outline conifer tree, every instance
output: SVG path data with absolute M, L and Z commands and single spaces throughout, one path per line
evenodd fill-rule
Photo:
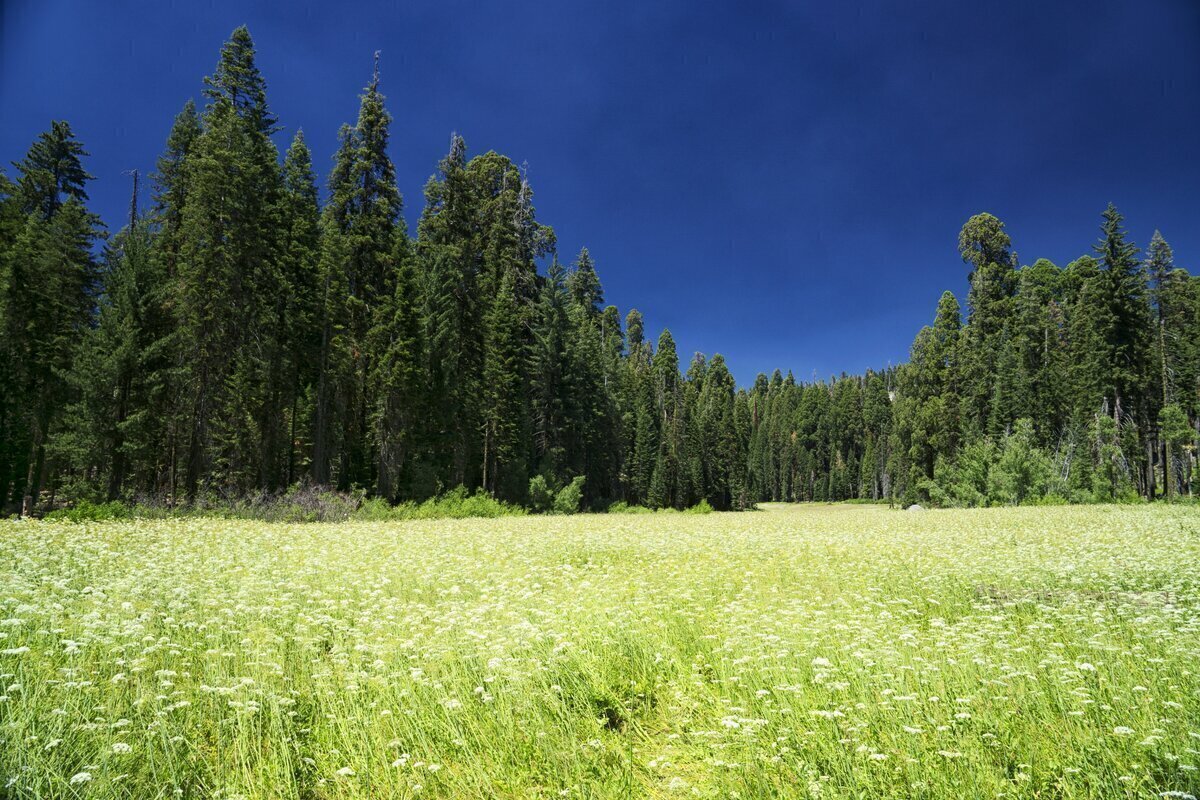
M 19 458 L 21 421 L 20 362 L 19 358 L 24 345 L 19 335 L 21 329 L 13 322 L 21 312 L 11 306 L 13 296 L 12 282 L 19 265 L 14 263 L 16 238 L 24 225 L 24 216 L 16 187 L 0 169 L 0 510 L 7 507 L 15 480 Z
M 275 404 L 287 417 L 281 421 L 286 425 L 286 456 L 280 474 L 286 484 L 292 484 L 304 472 L 311 454 L 311 436 L 314 394 L 319 378 L 317 367 L 320 357 L 321 306 L 320 251 L 320 209 L 310 150 L 301 131 L 297 132 L 284 158 L 281 218 L 284 236 L 281 245 L 281 256 L 286 289 L 276 306 L 282 339 L 279 368 L 276 372 L 278 399 Z
M 569 380 L 567 358 L 567 336 L 569 332 L 568 296 L 564 268 L 556 259 L 550 265 L 539 294 L 530 359 L 532 428 L 533 433 L 534 471 L 547 479 L 549 486 L 562 485 L 566 478 L 567 450 L 566 438 Z
M 387 152 L 391 116 L 384 107 L 377 66 L 361 98 L 356 127 L 342 129 L 339 148 L 330 180 L 331 199 L 325 210 L 325 233 L 321 267 L 324 296 L 323 371 L 319 384 L 314 429 L 314 478 L 319 484 L 333 480 L 342 489 L 373 483 L 379 455 L 372 452 L 380 431 L 370 434 L 372 401 L 368 395 L 381 354 L 372 350 L 369 340 L 374 327 L 395 323 L 396 253 L 408 250 L 396 241 L 406 237 L 400 216 L 402 200 L 396 185 L 394 167 Z M 393 339 L 385 333 L 374 340 L 379 344 Z
M 500 494 L 508 499 L 518 499 L 518 493 L 523 495 L 526 477 L 520 470 L 520 420 L 523 409 L 522 380 L 520 372 L 521 332 L 514 273 L 505 272 L 485 318 L 488 339 L 485 344 L 483 386 L 484 397 L 483 412 L 481 483 L 484 488 L 494 495 Z
M 1111 203 L 1103 213 L 1102 238 L 1094 249 L 1106 274 L 1110 312 L 1108 336 L 1109 383 L 1114 394 L 1114 416 L 1119 423 L 1123 409 L 1127 414 L 1135 404 L 1139 389 L 1143 388 L 1148 369 L 1149 345 L 1149 311 L 1145 271 L 1136 256 L 1137 247 L 1127 240 L 1122 224 L 1123 218 Z
M 11 244 L 4 265 L 2 304 L 7 365 L 3 400 L 5 440 L 0 448 L 4 455 L 2 504 L 22 505 L 26 497 L 37 503 L 43 487 L 57 472 L 47 461 L 47 444 L 65 406 L 74 398 L 68 378 L 81 337 L 91 324 L 98 287 L 98 269 L 91 252 L 94 242 L 102 235 L 99 220 L 85 209 L 86 183 L 90 179 L 81 162 L 87 154 L 66 122 L 56 122 L 36 139 L 23 160 L 17 163 L 16 195 L 4 204 L 16 203 L 7 227 L 12 226 L 17 211 L 25 218 L 19 229 L 10 228 Z
M 376 459 L 376 494 L 390 501 L 413 496 L 419 468 L 417 461 L 421 452 L 423 421 L 428 413 L 424 393 L 427 382 L 424 371 L 423 330 L 416 276 L 405 238 L 398 235 L 394 260 L 398 264 L 392 297 L 384 304 L 381 319 L 372 331 L 371 350 L 377 354 L 378 361 L 372 373 L 369 394 L 374 400 L 371 428 Z
M 959 234 L 959 251 L 965 263 L 971 265 L 967 324 L 963 332 L 961 367 L 962 421 L 966 435 L 971 436 L 997 431 L 989 428 L 989 423 L 998 418 L 991 415 L 990 400 L 994 393 L 994 382 L 990 379 L 995 373 L 997 359 L 1002 352 L 1001 339 L 1012 314 L 1012 298 L 1015 282 L 1010 238 L 1002 222 L 992 215 L 984 213 L 971 217 Z
M 431 452 L 434 458 L 433 471 L 440 486 L 464 485 L 476 461 L 476 439 L 480 426 L 479 382 L 482 371 L 482 296 L 478 289 L 477 266 L 473 258 L 473 204 L 466 172 L 466 150 L 463 138 L 454 133 L 448 154 L 440 161 L 438 172 L 425 186 L 425 205 L 418 228 L 417 253 L 425 279 L 423 293 L 429 395 L 433 414 Z
M 154 252 L 149 227 L 136 214 L 136 196 L 129 226 L 105 250 L 104 286 L 96 326 L 84 331 L 68 378 L 75 400 L 65 411 L 63 423 L 52 442 L 52 451 L 61 458 L 75 484 L 73 493 L 113 500 L 123 497 L 131 485 L 135 490 L 154 491 L 163 453 L 160 421 L 151 412 L 160 405 L 155 393 L 161 387 L 160 372 L 168 367 L 154 343 L 162 338 L 167 324 L 156 291 L 162 284 L 161 263 Z
M 181 400 L 186 401 L 187 434 L 184 489 L 193 498 L 203 489 L 234 494 L 271 484 L 271 424 L 277 413 L 270 387 L 271 363 L 280 347 L 275 306 L 286 285 L 280 266 L 279 212 L 282 194 L 282 181 L 275 148 L 269 137 L 276 123 L 266 104 L 265 84 L 256 66 L 253 44 L 244 27 L 237 29 L 223 48 L 214 75 L 205 80 L 208 104 L 201 118 L 202 131 L 185 156 L 187 200 L 180 214 L 180 247 L 176 272 L 179 285 L 178 315 L 183 349 Z

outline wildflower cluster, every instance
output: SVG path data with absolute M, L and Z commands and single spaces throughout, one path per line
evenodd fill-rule
M 804 797 L 1186 797 L 1200 790 L 1200 517 L 1183 507 L 1000 509 L 903 514 L 861 506 L 774 508 L 760 514 L 552 516 L 299 525 L 197 519 L 0 524 L 0 797 L 579 797 L 676 796 L 711 798 Z

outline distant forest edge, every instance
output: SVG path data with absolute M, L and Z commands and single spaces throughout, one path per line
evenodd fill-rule
M 553 506 L 555 493 L 581 491 L 576 505 L 738 509 L 769 500 L 890 499 L 939 505 L 1106 501 L 1194 494 L 1200 421 L 1200 279 L 1174 266 L 1171 248 L 1157 232 L 1142 257 L 1112 205 L 1104 212 L 1098 245 L 1062 269 L 1044 259 L 1020 268 L 1001 221 L 980 213 L 962 227 L 958 247 L 970 271 L 965 322 L 954 294 L 943 294 L 932 325 L 918 332 L 906 365 L 808 384 L 777 372 L 739 389 L 721 355 L 695 355 L 682 374 L 675 343 L 665 329 L 652 345 L 638 311 L 606 306 L 594 262 L 585 248 L 567 269 L 558 260 L 554 231 L 536 220 L 531 185 L 513 161 L 493 152 L 471 157 L 457 134 L 424 190 L 425 203 L 415 235 L 407 231 L 388 146 L 390 121 L 376 69 L 362 96 L 357 124 L 343 126 L 322 207 L 304 134 L 298 132 L 281 161 L 271 138 L 277 128 L 247 29 L 234 30 L 204 88 L 202 109 L 189 101 L 177 116 L 152 180 L 152 202 L 143 209 L 135 189 L 127 226 L 110 238 L 87 206 L 85 152 L 66 122 L 54 122 L 0 183 L 0 501 L 5 510 L 115 500 L 191 505 L 277 495 L 298 485 L 364 492 L 380 502 L 420 501 L 462 486 L 508 504 Z

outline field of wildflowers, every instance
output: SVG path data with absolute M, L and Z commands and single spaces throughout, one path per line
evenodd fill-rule
M 1160 505 L 899 512 L 872 506 L 771 507 L 759 513 L 554 516 L 294 525 L 196 518 L 95 523 L 0 522 L 0 798 L 540 798 L 679 797 L 724 798 L 1144 798 L 1200 795 L 1200 512 Z

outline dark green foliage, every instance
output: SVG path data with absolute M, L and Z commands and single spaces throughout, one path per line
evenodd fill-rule
M 362 96 L 356 127 L 344 126 L 329 183 L 330 197 L 322 223 L 323 240 L 319 267 L 321 334 L 316 346 L 320 368 L 315 389 L 312 478 L 319 483 L 332 483 L 345 490 L 353 486 L 370 486 L 392 499 L 409 479 L 414 439 L 415 385 L 423 380 L 418 361 L 422 351 L 417 289 L 401 216 L 402 200 L 395 182 L 395 170 L 387 151 L 391 115 L 385 110 L 377 68 Z
M 573 514 L 579 512 L 583 496 L 584 476 L 577 476 L 555 493 L 553 504 L 553 511 L 557 514 Z
M 552 509 L 554 501 L 554 493 L 544 475 L 539 474 L 530 479 L 528 497 L 529 508 L 536 513 L 546 513 Z
M 417 235 L 408 236 L 389 146 L 391 123 L 376 68 L 361 96 L 356 124 L 343 126 L 321 206 L 310 149 L 299 131 L 281 160 L 271 136 L 278 130 L 248 31 L 236 29 L 205 84 L 202 111 L 189 101 L 176 118 L 153 179 L 153 204 L 143 217 L 134 198 L 129 224 L 95 256 L 102 229 L 87 209 L 85 151 L 65 122 L 53 122 L 0 185 L 0 506 L 19 511 L 26 496 L 45 510 L 70 501 L 79 519 L 116 512 L 101 501 L 153 500 L 141 509 L 179 508 L 298 521 L 510 514 L 523 502 L 542 512 L 748 509 L 760 501 L 898 501 L 960 506 L 1165 497 L 1195 493 L 1200 425 L 1200 279 L 1175 266 L 1172 249 L 1156 231 L 1141 262 L 1115 207 L 1107 207 L 1095 251 L 1061 269 L 1045 259 L 1020 268 L 1004 223 L 988 213 L 971 217 L 959 233 L 959 253 L 969 268 L 965 315 L 953 293 L 945 291 L 902 366 L 802 383 L 778 370 L 739 389 L 722 355 L 693 354 L 684 366 L 669 330 L 650 340 L 642 314 L 606 305 L 595 259 L 585 247 L 564 269 L 553 230 L 537 221 L 526 171 L 495 151 L 471 157 L 457 134 L 426 187 Z
M 420 503 L 408 501 L 392 506 L 378 498 L 366 501 L 352 516 L 355 520 L 384 521 L 419 519 L 493 518 L 524 515 L 527 511 L 521 506 L 500 501 L 480 490 L 472 494 L 463 487 L 457 488 L 436 497 L 429 498 Z
M 68 122 L 52 121 L 50 130 L 39 135 L 22 161 L 13 163 L 19 173 L 17 183 L 22 211 L 27 214 L 35 214 L 44 220 L 50 220 L 66 201 L 73 200 L 82 205 L 88 200 L 84 185 L 94 177 L 85 172 L 81 161 L 88 155 L 74 135 Z
M 81 164 L 86 153 L 66 122 L 56 122 L 34 142 L 25 158 L 15 164 L 17 175 L 15 186 L 4 179 L 0 184 L 0 344 L 0 496 L 0 505 L 19 508 L 27 496 L 37 501 L 44 487 L 51 484 L 60 468 L 49 445 L 65 409 L 75 398 L 74 386 L 68 377 L 81 343 L 92 322 L 101 275 L 91 250 L 101 235 L 99 220 L 85 210 L 85 184 L 90 178 Z
M 64 521 L 76 523 L 89 522 L 99 522 L 126 519 L 134 516 L 128 506 L 118 501 L 112 501 L 104 503 L 93 503 L 87 500 L 82 500 L 68 508 L 55 510 L 45 515 L 45 520 L 56 521 Z

